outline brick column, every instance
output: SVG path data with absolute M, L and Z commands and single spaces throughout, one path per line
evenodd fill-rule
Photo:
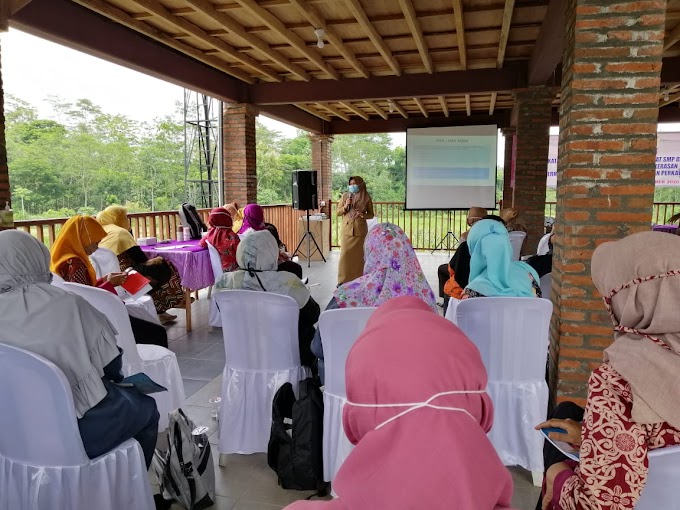
M 236 202 L 242 207 L 249 203 L 257 202 L 256 140 L 256 125 L 257 109 L 251 104 L 234 104 L 224 103 L 223 116 L 223 161 L 224 183 L 224 203 Z
M 11 198 L 10 190 L 6 143 L 5 132 L 4 98 L 4 91 L 2 81 L 2 76 L 0 70 L 0 208 L 4 209 L 6 203 L 10 202 Z
M 515 181 L 513 205 L 521 214 L 520 218 L 527 228 L 527 240 L 523 248 L 523 254 L 536 253 L 537 245 L 544 233 L 544 226 L 546 191 L 546 169 L 549 147 L 549 132 L 551 123 L 552 103 L 557 91 L 548 87 L 533 87 L 526 89 L 515 91 L 515 99 L 518 111 L 516 131 L 515 168 Z
M 309 134 L 311 142 L 312 150 L 312 169 L 318 172 L 317 176 L 318 178 L 317 187 L 319 202 L 326 201 L 326 207 L 320 209 L 324 212 L 329 213 L 329 202 L 332 197 L 332 145 L 333 137 L 330 135 L 325 135 Z
M 590 262 L 593 251 L 600 243 L 650 229 L 654 192 L 658 99 L 666 4 L 665 0 L 632 1 L 624 0 L 566 0 L 567 26 L 563 71 L 557 187 L 557 208 L 554 243 L 553 278 L 555 311 L 551 325 L 552 389 L 556 389 L 560 399 L 583 399 L 589 373 L 602 361 L 602 352 L 613 340 L 611 321 L 591 281 Z
M 514 163 L 513 158 L 514 155 L 513 150 L 514 139 L 516 131 L 515 127 L 509 127 L 505 128 L 500 128 L 505 139 L 504 168 L 503 186 L 502 205 L 503 208 L 513 207 L 512 168 Z

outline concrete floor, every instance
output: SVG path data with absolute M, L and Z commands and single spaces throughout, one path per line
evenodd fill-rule
M 187 397 L 185 410 L 196 424 L 208 426 L 216 473 L 216 504 L 213 508 L 220 510 L 269 510 L 280 509 L 297 500 L 306 498 L 312 493 L 286 490 L 278 487 L 276 475 L 267 465 L 266 454 L 240 455 L 229 455 L 227 467 L 218 466 L 216 422 L 212 417 L 212 406 L 208 399 L 220 395 L 222 375 L 225 359 L 221 329 L 210 330 L 208 323 L 209 302 L 205 290 L 192 307 L 194 331 L 186 333 L 183 311 L 177 311 L 178 321 L 168 327 L 169 347 L 177 356 Z M 310 268 L 302 261 L 305 276 L 309 277 L 311 294 L 323 310 L 330 299 L 337 283 L 337 267 L 339 252 L 333 250 L 327 263 L 313 261 Z M 532 485 L 530 473 L 520 468 L 509 468 L 515 484 L 513 507 L 523 510 L 534 510 L 540 491 Z M 422 267 L 435 293 L 437 289 L 437 267 L 450 259 L 450 254 L 439 252 L 432 255 L 428 252 L 419 252 L 418 256 Z M 182 508 L 175 504 L 173 510 Z

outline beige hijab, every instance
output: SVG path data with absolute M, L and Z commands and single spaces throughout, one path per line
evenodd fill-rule
M 349 219 L 352 220 L 358 217 L 362 214 L 366 212 L 370 201 L 370 196 L 367 191 L 365 181 L 360 176 L 353 176 L 349 178 L 348 182 L 354 179 L 359 188 L 359 193 L 354 194 L 351 208 L 348 212 Z
M 592 279 L 599 292 L 606 298 L 611 297 L 611 312 L 616 326 L 615 341 L 605 352 L 604 358 L 631 386 L 633 393 L 633 404 L 632 415 L 634 421 L 646 424 L 665 422 L 680 430 L 680 386 L 676 378 L 680 372 L 680 314 L 677 307 L 680 302 L 680 273 L 656 278 L 669 272 L 680 270 L 680 238 L 665 233 L 651 232 L 641 232 L 627 237 L 619 241 L 606 243 L 597 248 L 592 258 Z M 663 342 L 670 350 L 641 335 L 649 335 Z

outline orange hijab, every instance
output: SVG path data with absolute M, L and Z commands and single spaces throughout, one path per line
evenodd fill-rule
M 58 236 L 51 249 L 51 258 L 50 271 L 53 273 L 58 273 L 58 268 L 69 259 L 74 258 L 80 259 L 86 266 L 91 284 L 94 285 L 97 281 L 95 269 L 90 262 L 89 257 L 85 251 L 85 247 L 91 244 L 100 242 L 107 235 L 103 228 L 94 218 L 85 216 L 78 215 L 69 219 L 62 227 Z

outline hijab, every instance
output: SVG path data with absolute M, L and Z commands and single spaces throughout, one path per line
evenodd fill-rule
M 239 208 L 238 203 L 234 202 L 226 205 L 224 207 L 231 216 L 233 224 L 233 232 L 238 233 L 242 225 L 243 221 L 243 210 Z
M 239 238 L 237 234 L 233 232 L 233 228 L 232 218 L 228 211 L 224 208 L 219 207 L 212 210 L 209 216 L 208 221 L 210 228 L 206 236 L 201 239 L 200 245 L 206 248 L 208 243 L 215 247 L 220 256 L 222 267 L 224 271 L 233 271 L 237 266 L 236 257 L 236 253 L 239 242 Z
M 493 404 L 486 391 L 487 375 L 478 350 L 455 325 L 430 311 L 426 304 L 414 297 L 400 297 L 382 305 L 373 315 L 349 354 L 346 364 L 347 403 L 344 407 L 343 420 L 344 431 L 355 447 L 341 467 L 332 485 L 339 498 L 330 502 L 297 502 L 286 510 L 336 509 L 341 510 L 399 510 L 412 509 L 435 510 L 490 510 L 510 507 L 513 489 L 512 477 L 503 465 L 486 435 L 493 423 Z M 438 396 L 431 401 L 432 406 L 454 407 L 455 411 L 423 406 L 392 419 L 414 406 L 391 407 L 390 404 L 425 402 L 442 392 L 472 392 Z
M 409 238 L 400 227 L 391 223 L 380 223 L 372 228 L 367 234 L 364 245 L 364 255 L 365 259 L 363 276 L 339 286 L 333 294 L 340 308 L 353 307 L 371 307 L 378 306 L 393 298 L 401 296 L 416 296 L 425 302 L 437 314 L 436 298 L 422 270 Z
M 78 418 L 101 401 L 107 393 L 102 380 L 104 368 L 120 354 L 116 344 L 116 332 L 104 315 L 99 312 L 80 297 L 51 285 L 50 254 L 45 245 L 27 233 L 14 230 L 0 231 L 0 342 L 27 350 L 44 357 L 61 369 L 70 385 Z
M 255 231 L 261 231 L 265 229 L 264 220 L 264 212 L 261 206 L 257 204 L 249 204 L 244 208 L 243 217 L 243 223 L 238 233 L 242 234 L 251 229 Z
M 680 238 L 660 232 L 641 232 L 629 236 L 621 240 L 600 245 L 593 254 L 591 269 L 593 283 L 604 298 L 615 326 L 614 343 L 604 351 L 604 359 L 630 384 L 633 394 L 632 419 L 637 422 L 647 424 L 665 422 L 680 431 L 680 387 L 676 378 L 680 372 L 680 315 L 677 310 L 680 299 Z
M 508 231 L 527 231 L 526 227 L 519 223 L 517 223 L 519 216 L 519 210 L 515 208 L 507 208 L 502 210 L 500 215 L 503 220 L 506 223 Z
M 264 230 L 250 233 L 241 240 L 237 248 L 236 257 L 239 269 L 235 271 L 224 273 L 217 281 L 215 285 L 218 290 L 246 290 L 263 291 L 293 297 L 301 309 L 306 305 L 310 297 L 309 291 L 299 278 L 289 272 L 277 272 L 279 249 L 276 241 L 269 231 Z
M 535 282 L 539 283 L 539 277 L 535 270 L 526 263 L 512 260 L 512 247 L 509 240 L 508 231 L 502 223 L 491 219 L 479 220 L 471 229 L 467 241 L 471 256 L 469 282 L 466 288 L 473 290 L 487 297 L 536 297 L 529 274 L 533 277 Z
M 130 232 L 131 226 L 128 217 L 128 213 L 127 209 L 121 206 L 110 206 L 97 215 L 97 220 L 104 228 L 107 234 L 100 244 L 100 246 L 113 252 L 118 255 L 137 245 L 136 241 Z
M 76 215 L 68 220 L 62 227 L 51 249 L 51 262 L 50 269 L 52 273 L 57 273 L 60 266 L 71 258 L 79 258 L 86 266 L 91 286 L 95 285 L 97 280 L 96 272 L 89 259 L 89 257 L 85 250 L 86 246 L 95 243 L 99 244 L 105 237 L 106 233 L 102 227 L 94 218 L 86 216 Z
M 353 195 L 352 206 L 348 212 L 348 219 L 352 220 L 358 217 L 367 210 L 371 198 L 367 191 L 365 182 L 361 176 L 351 176 L 348 181 L 354 180 L 359 187 L 359 191 Z

